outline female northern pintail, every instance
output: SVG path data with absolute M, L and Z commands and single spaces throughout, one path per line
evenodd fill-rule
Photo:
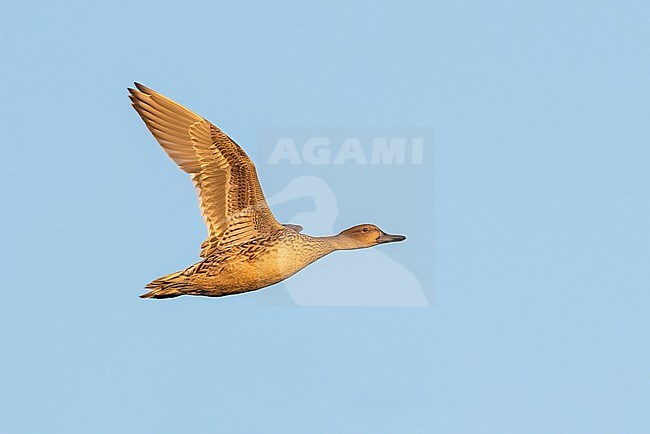
M 302 234 L 300 225 L 280 224 L 274 217 L 265 199 L 253 164 L 242 148 L 213 124 L 166 97 L 136 82 L 136 89 L 129 88 L 132 105 L 153 135 L 174 162 L 191 177 L 198 195 L 200 208 L 208 230 L 208 236 L 201 248 L 201 261 L 185 269 L 159 278 L 146 285 L 147 292 L 141 298 L 170 298 L 182 295 L 222 296 L 252 291 L 277 283 L 291 276 L 313 262 L 334 251 L 364 248 L 405 239 L 403 235 L 389 235 L 371 223 L 352 227 L 334 236 L 316 237 Z

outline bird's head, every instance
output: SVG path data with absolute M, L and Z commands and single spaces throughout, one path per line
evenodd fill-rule
M 355 249 L 371 247 L 380 244 L 406 240 L 406 237 L 402 235 L 395 235 L 387 234 L 374 224 L 363 224 L 352 227 L 341 232 L 337 237 L 346 249 Z

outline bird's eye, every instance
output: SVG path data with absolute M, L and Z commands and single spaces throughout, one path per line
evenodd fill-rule
M 366 227 L 365 227 L 361 230 L 364 232 L 368 232 L 368 228 Z

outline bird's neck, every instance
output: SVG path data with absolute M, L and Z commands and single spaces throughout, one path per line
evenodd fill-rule
M 358 249 L 359 245 L 354 240 L 349 237 L 340 234 L 336 235 L 323 237 L 318 237 L 326 244 L 330 250 L 330 252 L 338 250 L 349 250 Z

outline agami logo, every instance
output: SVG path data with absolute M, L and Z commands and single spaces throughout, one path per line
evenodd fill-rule
M 316 137 L 298 142 L 292 137 L 281 137 L 277 141 L 267 162 L 270 165 L 285 164 L 298 165 L 302 164 L 317 165 L 343 165 L 347 164 L 362 165 L 402 165 L 407 164 L 418 165 L 422 164 L 423 158 L 424 139 L 420 137 L 374 137 L 370 138 L 348 137 L 338 142 L 326 137 Z
M 398 248 L 387 248 L 361 253 L 352 258 L 346 255 L 329 255 L 321 259 L 321 268 L 305 269 L 273 288 L 256 296 L 261 306 L 325 306 L 428 307 L 434 299 L 433 289 L 434 279 L 432 262 L 433 230 L 434 132 L 432 128 L 329 128 L 280 127 L 258 129 L 258 155 L 260 172 L 270 205 L 281 221 L 303 225 L 305 234 L 320 235 L 337 233 L 354 221 L 367 220 L 391 228 L 399 228 L 410 238 Z M 427 248 L 425 255 L 413 253 Z

